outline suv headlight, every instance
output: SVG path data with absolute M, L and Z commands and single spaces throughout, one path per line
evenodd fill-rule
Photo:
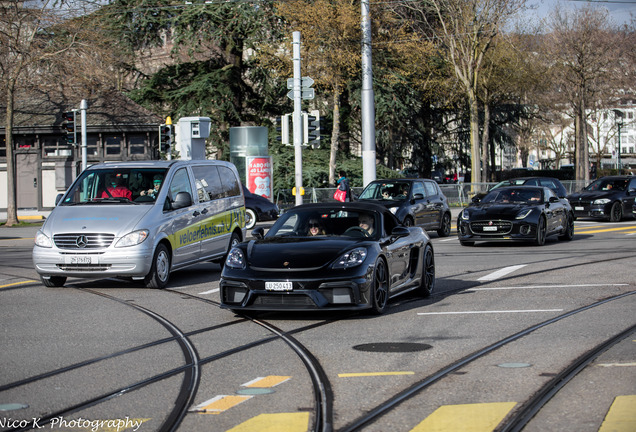
M 52 248 L 52 243 L 51 239 L 40 230 L 38 230 L 35 236 L 35 244 L 40 247 L 51 248 Z
M 337 269 L 345 269 L 354 267 L 359 265 L 363 263 L 366 258 L 367 254 L 366 248 L 356 248 L 340 256 L 333 265 L 332 268 Z
M 231 268 L 238 269 L 244 269 L 246 265 L 245 261 L 245 257 L 242 250 L 238 248 L 232 248 L 228 254 L 225 263 L 225 265 Z
M 138 230 L 140 231 L 135 231 L 128 234 L 119 239 L 115 245 L 115 247 L 128 247 L 137 245 L 141 243 L 148 237 L 149 231 L 147 230 Z

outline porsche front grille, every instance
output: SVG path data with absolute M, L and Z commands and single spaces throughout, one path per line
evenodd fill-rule
M 99 249 L 106 248 L 110 246 L 114 238 L 114 234 L 90 233 L 71 233 L 67 234 L 58 234 L 54 236 L 54 241 L 57 247 L 61 249 Z
M 496 235 L 509 234 L 512 229 L 513 224 L 509 221 L 495 220 L 497 221 L 488 221 L 470 222 L 470 228 L 473 233 L 477 235 Z M 484 227 L 496 227 L 496 232 L 495 230 L 491 231 Z

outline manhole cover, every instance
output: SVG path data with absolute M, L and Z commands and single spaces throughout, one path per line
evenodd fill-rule
M 433 347 L 427 344 L 413 343 L 405 343 L 387 342 L 382 343 L 373 343 L 357 345 L 353 347 L 356 350 L 370 352 L 415 352 L 427 350 Z

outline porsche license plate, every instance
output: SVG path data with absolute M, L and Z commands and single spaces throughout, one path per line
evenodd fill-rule
M 292 282 L 286 281 L 284 282 L 265 282 L 265 289 L 269 291 L 290 291 L 294 288 Z
M 483 229 L 483 231 L 497 231 L 497 226 L 484 226 Z
M 65 264 L 98 264 L 98 257 L 95 255 L 70 255 L 65 257 Z

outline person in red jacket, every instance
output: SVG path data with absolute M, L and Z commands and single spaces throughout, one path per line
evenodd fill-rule
M 129 199 L 127 200 L 132 200 L 132 192 L 128 188 L 123 185 L 123 179 L 121 174 L 111 177 L 110 184 L 105 191 L 102 192 L 102 198 L 116 198 L 121 197 Z

